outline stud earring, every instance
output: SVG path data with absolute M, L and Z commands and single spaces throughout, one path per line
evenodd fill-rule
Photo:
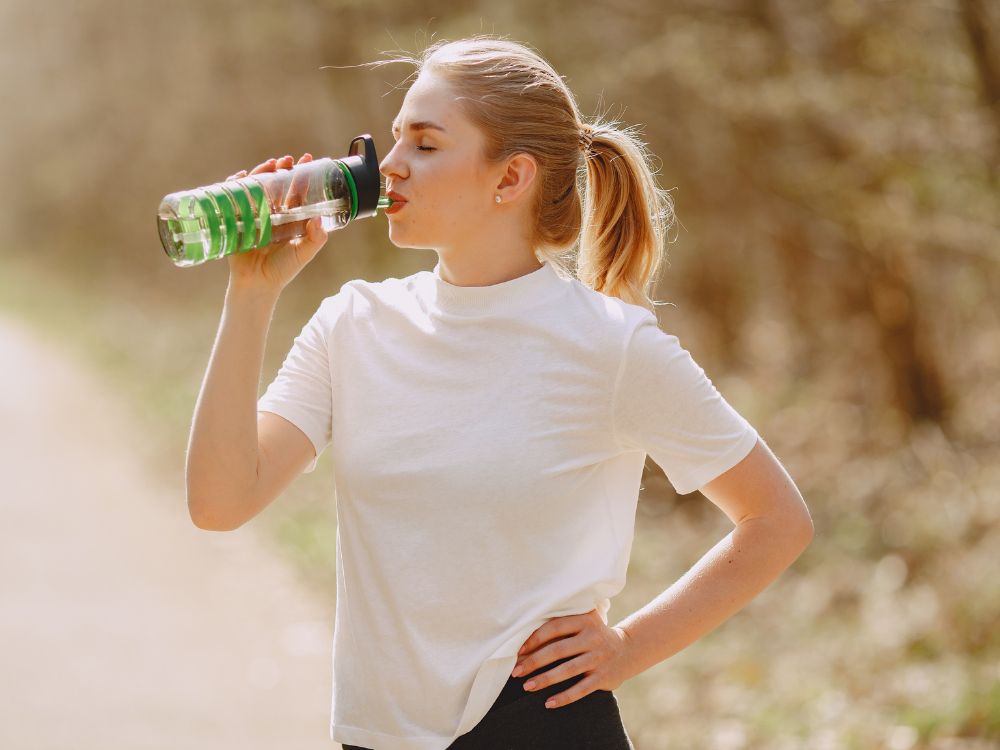
M 500 195 L 496 195 L 495 198 L 495 202 L 499 204 L 500 202 L 501 204 L 502 199 Z

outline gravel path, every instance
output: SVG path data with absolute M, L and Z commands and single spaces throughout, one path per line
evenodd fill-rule
M 19 322 L 0 318 L 0 558 L 0 747 L 12 750 L 99 749 L 340 749 L 328 734 L 333 608 L 317 602 L 258 537 L 253 522 L 236 532 L 216 533 L 197 529 L 188 518 L 181 476 L 171 484 L 150 480 L 141 455 L 142 429 L 97 374 L 37 338 Z

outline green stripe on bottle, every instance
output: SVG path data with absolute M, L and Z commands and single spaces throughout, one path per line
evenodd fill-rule
M 215 202 L 204 188 L 199 188 L 193 191 L 204 219 L 208 226 L 209 240 L 209 246 L 204 255 L 205 259 L 214 259 L 220 257 L 222 241 L 221 227 Z
M 237 219 L 234 209 L 232 200 L 227 190 L 217 182 L 206 189 L 209 194 L 218 206 L 222 215 L 225 232 L 225 240 L 220 250 L 220 254 L 229 254 L 236 251 L 238 239 L 237 232 Z
M 231 180 L 221 184 L 229 193 L 237 208 L 239 221 L 242 226 L 241 241 L 238 251 L 243 252 L 254 248 L 256 237 L 256 228 L 254 220 L 255 213 L 243 183 L 236 180 Z
M 349 221 L 356 217 L 358 208 L 358 197 L 355 182 L 348 167 L 341 160 L 336 160 L 336 163 L 344 175 L 351 193 L 351 213 Z
M 188 193 L 179 197 L 178 206 L 178 224 L 177 233 L 184 237 L 194 234 L 200 237 L 202 228 L 200 219 L 198 215 L 197 202 L 193 194 Z M 194 263 L 203 261 L 203 245 L 200 239 L 196 242 L 183 241 L 183 258 Z
M 257 209 L 257 214 L 259 225 L 259 235 L 253 247 L 258 248 L 264 247 L 271 242 L 271 229 L 270 206 L 266 199 L 264 191 L 260 184 L 252 180 L 250 180 L 244 183 L 254 202 Z

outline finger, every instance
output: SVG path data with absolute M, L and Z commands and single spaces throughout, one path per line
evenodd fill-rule
M 530 653 L 532 651 L 543 642 L 543 635 L 542 631 L 548 623 L 547 623 L 534 631 L 522 645 L 518 652 L 518 656 Z
M 245 169 L 241 170 L 234 174 L 229 176 L 227 179 L 229 180 L 238 179 L 242 177 L 247 175 L 247 171 Z
M 588 671 L 588 660 L 580 655 L 530 677 L 524 684 L 524 689 L 530 692 L 539 690 L 564 681 Z M 532 670 L 526 673 L 532 675 Z
M 305 222 L 305 233 L 290 242 L 294 249 L 297 260 L 303 265 L 311 260 L 326 243 L 328 234 L 322 227 L 322 223 L 319 217 L 313 217 Z
M 321 245 L 325 243 L 329 233 L 323 226 L 322 217 L 315 217 L 310 220 L 313 224 L 311 230 L 317 241 Z
M 321 245 L 325 242 L 328 233 L 322 228 L 322 222 L 321 217 L 312 217 L 293 224 L 295 225 L 301 225 L 303 229 L 303 233 L 290 242 L 297 247 L 304 246 L 308 248 L 317 243 Z
M 276 167 L 280 170 L 290 170 L 293 165 L 293 159 L 290 155 L 286 155 L 276 160 Z M 280 203 L 284 208 L 288 208 L 290 204 L 286 203 L 289 192 L 286 188 L 284 195 L 280 197 Z
M 295 175 L 289 187 L 285 203 L 289 207 L 295 207 L 303 204 L 309 181 L 308 176 L 301 173 Z M 311 154 L 305 153 L 298 161 L 296 165 L 306 163 L 312 160 Z
M 597 679 L 591 675 L 581 680 L 566 690 L 549 697 L 544 704 L 546 708 L 557 708 L 579 700 L 589 694 L 599 689 L 597 686 Z
M 537 670 L 557 660 L 560 657 L 553 657 L 551 648 L 547 647 L 520 657 L 515 667 L 512 671 L 512 676 L 516 677 L 528 675 Z
M 581 622 L 577 616 L 564 616 L 550 619 L 532 633 L 519 650 L 518 655 L 526 654 L 557 637 L 577 633 L 581 628 Z
M 255 174 L 275 170 L 277 159 L 272 158 L 258 165 L 251 170 L 249 174 Z

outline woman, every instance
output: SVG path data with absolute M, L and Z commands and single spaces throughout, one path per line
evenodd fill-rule
M 188 455 L 188 495 L 192 518 L 201 528 L 234 529 L 254 516 L 331 444 L 337 490 L 338 552 L 331 737 L 348 749 L 631 748 L 613 693 L 624 681 L 683 649 L 745 605 L 796 558 L 812 538 L 811 519 L 796 487 L 753 427 L 727 403 L 675 336 L 661 332 L 646 291 L 660 263 L 671 201 L 657 186 L 643 145 L 633 134 L 606 123 L 583 123 L 569 89 L 546 62 L 526 46 L 487 35 L 433 45 L 414 61 L 418 72 L 393 127 L 396 142 L 379 167 L 400 206 L 388 214 L 390 240 L 398 247 L 434 249 L 439 259 L 433 270 L 377 282 L 351 280 L 322 302 L 292 346 L 276 377 L 251 412 L 269 319 L 279 294 L 327 241 L 316 219 L 301 239 L 229 258 L 231 273 L 220 332 L 196 409 Z M 624 587 L 642 470 L 649 453 L 681 495 L 700 489 L 737 527 L 664 595 L 611 628 L 606 621 L 611 598 Z M 558 264 L 580 239 L 575 273 Z M 288 156 L 257 166 L 255 172 L 293 166 Z

